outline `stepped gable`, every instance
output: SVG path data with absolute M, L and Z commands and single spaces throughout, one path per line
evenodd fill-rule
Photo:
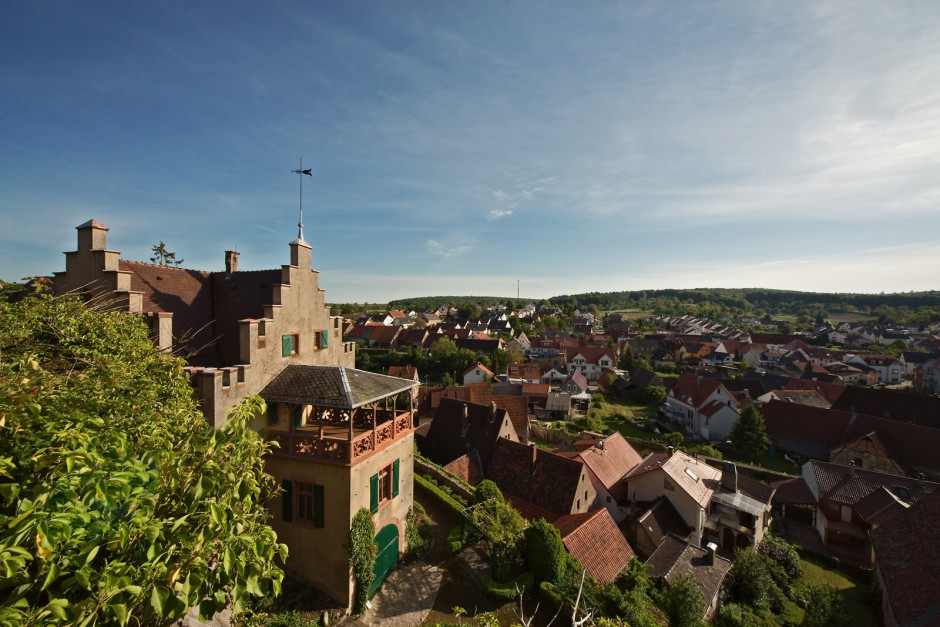
M 492 479 L 524 517 L 531 518 L 541 515 L 550 521 L 570 513 L 576 500 L 583 469 L 583 463 L 538 448 L 504 439 L 498 439 L 487 472 L 487 478 Z

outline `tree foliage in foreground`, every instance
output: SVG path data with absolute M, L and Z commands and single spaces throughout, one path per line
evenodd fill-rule
M 28 298 L 17 304 L 0 303 L 0 624 L 165 624 L 197 605 L 205 618 L 231 604 L 237 614 L 250 596 L 278 595 L 282 577 L 274 559 L 286 557 L 286 548 L 266 524 L 268 514 L 260 499 L 275 489 L 272 479 L 261 471 L 266 444 L 246 426 L 248 416 L 263 409 L 263 401 L 255 397 L 237 408 L 225 430 L 213 430 L 198 410 L 180 361 L 158 352 L 149 340 L 145 323 L 124 313 L 93 313 L 73 298 Z

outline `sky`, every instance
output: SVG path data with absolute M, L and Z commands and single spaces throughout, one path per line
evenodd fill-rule
M 192 269 L 223 270 L 225 249 L 238 249 L 241 269 L 276 268 L 289 261 L 288 242 L 297 236 L 299 163 L 314 170 L 303 182 L 304 231 L 329 302 L 385 302 L 389 299 L 447 294 L 517 297 L 540 298 L 581 292 L 704 287 L 751 287 L 868 293 L 940 289 L 940 2 L 925 1 L 767 2 L 371 1 L 81 2 L 0 2 L 0 278 L 12 280 L 64 270 L 64 251 L 76 249 L 75 226 L 93 218 L 109 226 L 108 245 L 126 259 L 147 261 L 160 240 Z

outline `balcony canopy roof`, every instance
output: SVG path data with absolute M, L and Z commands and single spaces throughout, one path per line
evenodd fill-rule
M 337 408 L 351 410 L 398 394 L 418 386 L 418 382 L 345 367 L 302 365 L 288 365 L 261 391 L 260 396 L 268 402 L 274 402 Z

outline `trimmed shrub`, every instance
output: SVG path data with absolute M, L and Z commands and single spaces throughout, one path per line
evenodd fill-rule
M 548 581 L 544 581 L 539 584 L 539 593 L 543 600 L 549 603 L 553 608 L 557 608 L 566 603 L 566 599 L 558 589 L 558 588 Z
M 451 553 L 456 554 L 463 550 L 463 542 L 462 540 L 463 534 L 462 525 L 457 525 L 447 534 L 447 542 Z
M 419 486 L 423 489 L 439 503 L 443 507 L 460 519 L 463 519 L 463 509 L 467 506 L 459 501 L 457 497 L 450 495 L 445 492 L 438 486 L 423 476 L 414 475 L 415 486 Z
M 526 571 L 517 577 L 505 583 L 496 582 L 493 578 L 486 574 L 481 577 L 480 583 L 483 590 L 490 596 L 499 600 L 508 601 L 516 600 L 518 593 L 530 590 L 534 587 L 534 578 L 531 572 Z
M 526 531 L 526 555 L 527 565 L 537 580 L 554 583 L 559 582 L 564 572 L 565 564 L 565 549 L 558 529 L 543 519 L 539 519 L 530 525 Z

